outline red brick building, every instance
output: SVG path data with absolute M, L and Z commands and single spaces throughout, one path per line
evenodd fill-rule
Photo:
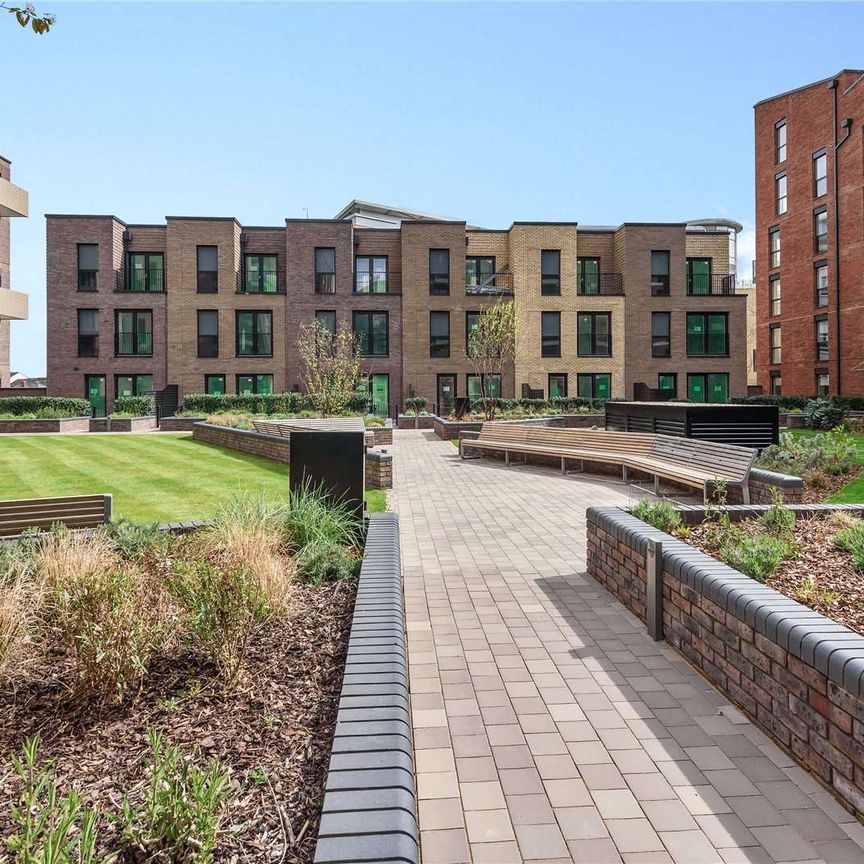
M 864 71 L 846 69 L 831 77 L 759 102 L 755 105 L 757 345 L 758 382 L 764 393 L 795 395 L 833 394 L 854 395 L 864 394 Z

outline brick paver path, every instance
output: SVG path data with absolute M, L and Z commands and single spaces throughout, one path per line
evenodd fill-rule
M 453 445 L 420 431 L 396 432 L 393 507 L 400 514 L 422 853 L 424 864 L 535 862 L 776 862 L 791 861 L 864 862 L 864 830 L 805 772 L 799 768 L 666 645 L 649 640 L 642 624 L 585 573 L 584 509 L 593 503 L 626 504 L 634 492 L 623 485 L 531 467 L 510 468 L 485 460 L 461 462 Z

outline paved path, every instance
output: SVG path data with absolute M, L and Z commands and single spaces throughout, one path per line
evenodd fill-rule
M 400 514 L 423 864 L 538 862 L 772 862 L 795 861 L 864 862 L 864 829 L 821 788 L 667 646 L 648 639 L 641 624 L 585 573 L 585 508 L 593 503 L 626 504 L 634 491 L 618 484 L 531 467 L 507 468 L 486 460 L 461 462 L 454 446 L 424 431 L 397 431 L 395 441 L 395 486 L 390 505 Z

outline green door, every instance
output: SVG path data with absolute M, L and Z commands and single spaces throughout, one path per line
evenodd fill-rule
M 85 387 L 87 396 L 91 406 L 92 416 L 97 417 L 104 417 L 106 410 L 106 401 L 105 394 L 106 380 L 104 375 L 87 375 Z
M 380 373 L 371 375 L 370 386 L 373 410 L 373 414 L 385 418 L 389 415 L 389 375 Z
M 708 380 L 707 385 L 708 395 L 708 401 L 712 403 L 724 403 L 728 401 L 728 374 L 724 373 L 715 373 L 707 376 Z
M 691 295 L 706 295 L 711 293 L 711 258 L 687 258 L 687 293 Z
M 688 400 L 695 402 L 705 402 L 705 376 L 698 374 L 688 375 Z

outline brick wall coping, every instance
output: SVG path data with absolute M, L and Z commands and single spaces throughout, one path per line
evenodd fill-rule
M 367 461 L 380 462 L 392 462 L 392 454 L 390 453 L 369 449 L 366 453 L 366 457 Z
M 751 468 L 750 475 L 751 478 L 780 488 L 789 489 L 803 487 L 803 479 L 799 477 L 769 470 L 757 468 Z
M 663 567 L 683 583 L 802 661 L 857 698 L 864 698 L 864 637 L 720 562 L 683 541 L 673 537 L 640 520 L 622 508 L 594 506 L 587 510 L 587 521 L 644 555 L 650 540 L 662 543 Z M 788 508 L 802 516 L 841 510 L 864 513 L 863 506 L 801 505 Z M 763 512 L 768 506 L 728 507 L 731 516 Z
M 419 851 L 408 684 L 398 518 L 395 513 L 371 513 L 351 630 L 314 863 L 390 861 L 418 863 Z
M 265 434 L 252 430 L 248 430 L 218 425 L 205 422 L 197 422 L 192 425 L 219 431 L 223 431 L 243 437 L 260 440 L 271 443 L 275 436 Z

